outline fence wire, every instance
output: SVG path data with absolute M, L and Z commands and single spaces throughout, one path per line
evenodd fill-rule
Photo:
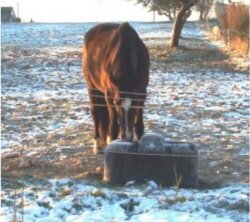
M 129 97 L 132 101 L 139 102 L 145 102 L 145 106 L 133 106 L 132 104 L 131 108 L 142 109 L 155 109 L 160 107 L 161 105 L 159 104 L 153 104 L 147 103 L 148 99 L 140 99 L 140 97 L 149 97 L 153 94 L 157 93 L 159 97 L 160 96 L 166 95 L 168 94 L 168 90 L 164 89 L 156 89 L 158 90 L 153 90 L 146 92 L 148 93 L 136 92 L 120 91 L 118 92 L 124 95 L 122 96 L 126 96 Z M 243 38 L 248 38 L 248 34 L 241 33 L 236 30 L 231 30 L 225 29 L 227 30 L 221 30 L 220 33 L 225 36 L 226 36 L 227 41 L 230 42 L 229 41 L 233 35 L 237 35 Z M 29 133 L 31 132 L 26 133 L 22 132 L 24 133 L 12 133 L 10 134 L 6 133 L 2 133 L 1 136 L 20 136 L 22 137 L 26 136 L 31 136 L 34 138 L 26 139 L 27 140 L 31 141 L 36 137 L 43 136 L 47 134 L 45 133 Z M 110 95 L 108 96 L 98 94 L 101 93 L 99 90 L 94 88 L 88 87 L 88 90 L 92 93 L 91 97 L 95 98 L 104 99 L 115 99 L 115 97 Z M 108 106 L 106 104 L 98 103 L 93 103 L 91 105 L 93 106 L 100 107 L 104 107 Z M 230 156 L 236 156 L 234 157 L 243 156 L 249 156 L 249 154 L 230 154 Z M 89 102 L 81 104 L 81 106 L 88 108 L 90 108 L 90 104 Z M 204 152 L 199 151 L 199 155 L 206 155 L 209 153 L 205 151 Z M 120 105 L 112 105 L 111 103 L 110 107 L 115 107 L 122 108 L 122 106 Z M 89 132 L 81 132 L 81 135 L 88 135 L 91 133 Z M 114 93 L 117 91 L 113 90 L 108 90 L 109 93 Z M 190 155 L 182 155 L 180 156 L 191 157 Z M 168 104 L 162 104 L 163 107 L 164 106 L 168 106 Z M 223 135 L 220 136 L 230 136 L 230 134 L 227 135 Z M 121 97 L 120 99 L 127 98 L 125 97 Z M 181 110 L 185 109 L 182 106 Z M 2 98 L 5 95 L 1 95 Z M 194 155 L 195 158 L 198 155 Z M 248 48 L 249 46 L 249 41 L 248 43 Z M 88 147 L 83 147 L 86 148 L 90 148 Z M 209 27 L 209 25 L 206 26 Z M 55 107 L 52 108 L 55 109 Z M 149 154 L 152 155 L 152 153 Z M 137 98 L 132 98 L 135 97 Z M 129 153 L 132 154 L 134 153 Z M 169 155 L 164 155 L 167 156 Z
M 237 38 L 241 38 L 239 39 L 246 44 L 246 52 L 249 53 L 249 33 L 245 32 L 241 32 L 235 29 L 222 29 L 217 25 L 213 27 L 217 27 L 214 34 L 213 29 L 210 25 L 208 21 L 207 21 L 205 25 L 205 29 L 209 32 L 209 34 L 217 40 L 221 39 L 222 40 L 226 43 L 226 45 L 230 47 L 235 39 Z

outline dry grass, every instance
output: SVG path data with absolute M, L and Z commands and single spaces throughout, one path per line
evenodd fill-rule
M 249 43 L 248 39 L 245 39 L 238 36 L 235 36 L 230 42 L 230 47 L 239 52 L 242 52 L 247 55 L 249 54 Z
M 236 50 L 244 53 L 245 54 L 249 54 L 249 7 L 245 5 L 238 5 L 234 4 L 236 5 L 224 5 L 223 7 L 225 8 L 222 13 L 221 13 L 217 15 L 219 23 L 220 23 L 221 33 L 222 37 L 233 50 Z

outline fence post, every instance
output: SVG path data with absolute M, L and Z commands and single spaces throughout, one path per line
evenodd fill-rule
M 231 30 L 227 29 L 227 45 L 230 46 L 230 40 L 231 42 L 230 35 L 230 31 Z
M 244 40 L 246 41 L 246 53 L 248 56 L 249 59 L 249 48 L 250 38 L 249 40 L 248 36 L 246 36 L 246 40 L 244 35 L 242 38 L 243 39 L 245 39 L 241 41 L 245 41 Z

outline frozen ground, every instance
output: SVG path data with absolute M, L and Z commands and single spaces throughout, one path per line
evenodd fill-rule
M 200 145 L 199 172 L 202 179 L 219 182 L 224 187 L 210 190 L 179 190 L 177 195 L 173 189 L 160 189 L 151 183 L 135 187 L 111 188 L 101 184 L 90 184 L 86 181 L 47 181 L 44 177 L 56 178 L 61 177 L 81 178 L 87 175 L 84 171 L 99 170 L 102 165 L 102 157 L 94 157 L 91 153 L 92 125 L 87 96 L 81 70 L 81 51 L 84 33 L 95 24 L 23 24 L 2 26 L 2 65 L 1 69 L 2 121 L 1 129 L 2 165 L 3 188 L 2 193 L 2 218 L 7 221 L 13 216 L 13 184 L 8 186 L 7 176 L 41 178 L 25 182 L 24 197 L 25 221 L 98 221 L 124 221 L 248 221 L 248 211 L 249 139 L 249 78 L 246 71 L 240 70 L 228 63 L 226 56 L 220 53 L 216 45 L 212 45 L 205 39 L 204 34 L 195 24 L 188 24 L 184 31 L 181 43 L 189 48 L 179 49 L 169 52 L 166 47 L 171 28 L 170 24 L 163 23 L 149 24 L 134 23 L 135 27 L 148 46 L 151 54 L 151 69 L 145 118 L 146 132 L 162 132 L 168 139 L 187 141 Z M 193 36 L 195 40 L 185 39 Z M 18 188 L 18 195 L 22 192 Z M 17 201 L 22 201 L 18 196 Z
M 11 221 L 13 218 L 13 201 L 15 200 L 17 208 L 16 211 L 16 217 L 20 220 L 23 214 L 24 222 L 55 222 L 63 221 L 70 222 L 91 221 L 98 222 L 119 221 L 144 222 L 159 221 L 206 222 L 248 222 L 249 198 L 248 185 L 232 185 L 217 189 L 208 190 L 184 189 L 177 189 L 173 188 L 163 189 L 157 186 L 153 181 L 149 181 L 142 185 L 137 186 L 132 183 L 128 183 L 124 188 L 114 187 L 108 187 L 102 184 L 93 186 L 87 182 L 83 182 L 70 180 L 54 180 L 44 181 L 31 182 L 26 182 L 23 193 L 20 188 L 15 195 L 13 190 L 7 188 L 2 191 L 2 209 L 3 215 L 1 221 Z

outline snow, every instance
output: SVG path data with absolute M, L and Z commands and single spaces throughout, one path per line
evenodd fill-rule
M 45 185 L 28 183 L 24 190 L 29 192 L 24 192 L 24 196 L 25 204 L 24 209 L 25 221 L 65 221 L 69 222 L 84 221 L 165 221 L 185 221 L 189 222 L 198 221 L 220 221 L 224 222 L 235 221 L 248 221 L 249 192 L 249 188 L 247 184 L 233 184 L 222 188 L 206 190 L 186 189 L 166 188 L 162 188 L 156 185 L 152 180 L 142 185 L 132 184 L 128 187 L 112 188 L 105 184 L 100 188 L 82 181 L 68 180 L 48 180 Z M 5 206 L 3 201 L 2 210 L 2 221 L 7 222 L 12 218 L 13 214 L 12 210 Z M 11 200 L 12 194 L 9 189 L 4 189 L 2 193 L 2 200 Z M 66 185 L 70 191 L 67 196 L 61 196 L 60 192 L 65 189 Z M 32 185 L 36 187 L 35 191 L 31 189 Z M 17 217 L 21 216 L 19 208 Z
M 3 25 L 2 30 L 2 110 L 15 110 L 3 112 L 5 119 L 2 125 L 1 147 L 5 150 L 22 145 L 21 140 L 25 138 L 30 141 L 40 135 L 55 134 L 78 128 L 84 124 L 91 124 L 91 116 L 88 108 L 88 100 L 86 86 L 82 78 L 81 63 L 81 50 L 84 33 L 95 24 L 88 23 L 75 25 L 65 24 L 19 24 Z M 210 132 L 220 123 L 224 123 L 226 134 L 231 134 L 230 128 L 237 128 L 247 131 L 247 125 L 249 101 L 249 83 L 247 76 L 237 73 L 229 73 L 219 70 L 192 70 L 192 68 L 183 70 L 178 66 L 176 70 L 158 69 L 150 72 L 150 84 L 148 88 L 147 108 L 145 113 L 146 127 L 150 133 L 149 123 L 164 127 L 168 126 L 168 137 L 176 140 L 180 139 L 179 132 L 183 135 L 182 139 L 188 138 L 192 135 L 202 132 L 205 138 L 207 136 L 214 140 Z M 134 23 L 133 25 L 142 38 L 165 38 L 171 34 L 172 23 Z M 191 37 L 204 38 L 204 32 L 197 26 L 186 24 L 182 33 L 184 37 Z M 35 117 L 35 123 L 26 127 L 24 136 L 12 136 L 21 133 L 20 127 L 14 122 L 19 119 L 25 122 L 32 122 Z M 213 121 L 208 124 L 196 117 L 206 111 L 210 112 L 203 118 Z M 46 117 L 42 114 L 51 110 L 56 112 Z M 149 106 L 163 104 L 156 111 Z M 25 108 L 27 116 L 17 112 Z M 212 120 L 212 116 L 217 115 L 217 111 L 221 111 L 221 115 Z M 202 139 L 196 138 L 194 143 L 202 143 Z M 222 135 L 223 129 L 218 128 L 218 134 Z M 66 101 L 59 106 L 56 105 L 58 101 Z M 244 136 L 240 131 L 235 137 Z M 52 40 L 45 42 L 49 34 Z M 30 42 L 31 36 L 38 36 Z M 64 108 L 66 117 L 62 118 Z M 9 129 L 9 125 L 14 126 Z
M 82 78 L 81 63 L 81 49 L 84 35 L 89 28 L 96 24 L 2 24 L 2 92 L 2 119 L 1 151 L 7 153 L 18 147 L 27 146 L 42 135 L 47 136 L 57 134 L 66 136 L 68 131 L 84 126 L 86 131 L 81 134 L 90 134 L 91 123 L 86 86 Z M 222 188 L 201 190 L 191 189 L 162 188 L 152 181 L 142 185 L 138 185 L 133 181 L 128 182 L 126 186 L 113 188 L 104 184 L 91 184 L 87 181 L 76 181 L 68 179 L 60 180 L 44 180 L 40 183 L 35 181 L 26 182 L 24 190 L 24 221 L 58 222 L 89 221 L 167 221 L 171 222 L 180 221 L 200 222 L 204 221 L 248 221 L 249 201 L 249 189 L 248 184 L 239 183 L 226 185 Z M 169 70 L 167 66 L 160 69 L 151 70 L 145 114 L 145 120 L 146 132 L 154 131 L 153 126 L 164 133 L 172 141 L 187 141 L 199 144 L 209 144 L 204 148 L 200 148 L 203 153 L 212 154 L 217 157 L 233 157 L 230 152 L 233 148 L 234 155 L 248 155 L 249 142 L 248 138 L 249 130 L 249 77 L 240 73 L 216 69 L 211 70 L 207 69 L 196 70 L 190 66 L 189 70 L 179 67 Z M 145 24 L 135 23 L 134 26 L 148 45 L 156 43 L 155 37 L 164 40 L 171 35 L 171 24 L 167 23 Z M 13 190 L 2 182 L 2 198 L 1 221 L 8 222 L 13 219 Z M 191 29 L 188 25 L 184 30 L 183 37 L 203 38 L 203 32 L 197 27 Z M 46 148 L 41 145 L 37 147 L 31 147 L 27 155 L 33 155 Z M 236 178 L 240 175 L 242 170 L 240 165 L 231 176 Z M 65 148 L 57 143 L 50 146 L 55 147 L 57 152 Z M 210 162 L 211 167 L 221 163 L 216 159 Z M 19 123 L 25 123 L 24 134 Z M 17 216 L 21 219 L 21 212 L 19 207 Z M 20 189 L 18 189 L 18 202 L 20 203 Z M 217 43 L 212 47 L 218 47 L 222 43 Z M 158 109 L 151 109 L 153 105 L 157 105 Z

